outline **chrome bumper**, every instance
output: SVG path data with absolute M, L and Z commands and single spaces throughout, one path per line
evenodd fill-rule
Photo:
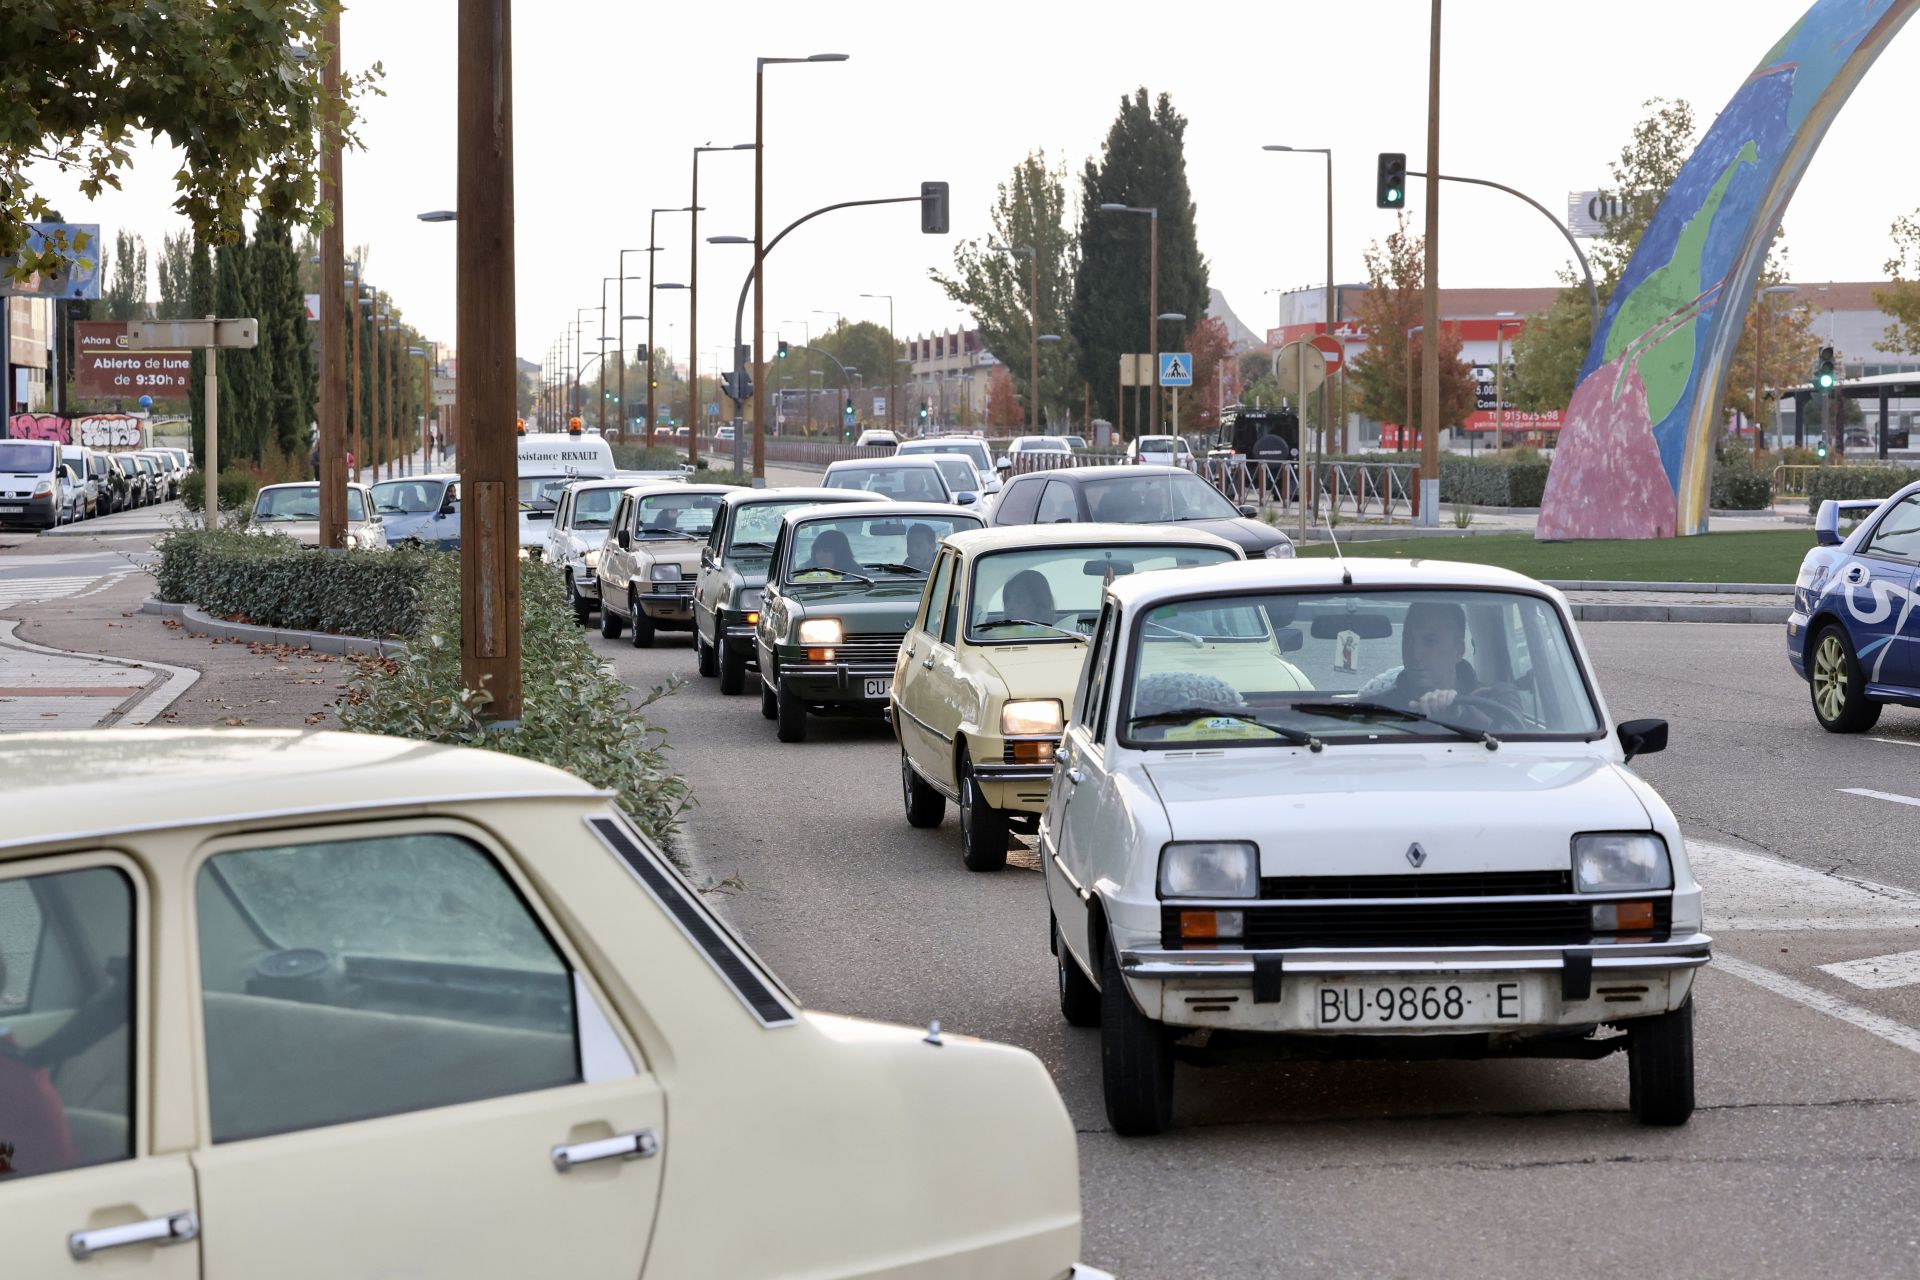
M 1052 763 L 1033 764 L 975 763 L 972 767 L 973 773 L 982 780 L 991 781 L 1026 780 L 1049 780 L 1053 771 Z
M 1422 974 L 1468 972 L 1558 972 L 1565 968 L 1568 955 L 1589 956 L 1594 970 L 1675 970 L 1702 967 L 1711 961 L 1711 936 L 1697 933 L 1661 943 L 1602 943 L 1549 947 L 1400 948 L 1233 950 L 1193 950 L 1133 949 L 1120 952 L 1122 973 L 1134 979 L 1203 980 L 1254 976 L 1256 961 L 1278 959 L 1286 975 Z

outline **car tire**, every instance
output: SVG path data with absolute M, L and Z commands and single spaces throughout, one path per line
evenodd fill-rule
M 945 797 L 921 777 L 914 768 L 904 746 L 900 751 L 903 799 L 907 822 L 914 828 L 929 829 L 939 827 L 944 819 Z
M 761 686 L 761 713 L 764 719 L 771 721 L 777 719 L 778 713 L 777 697 L 774 690 L 762 681 Z
M 1100 995 L 1102 1076 L 1105 1109 L 1113 1131 L 1124 1136 L 1145 1136 L 1163 1133 L 1171 1126 L 1174 1061 L 1169 1030 L 1140 1012 L 1125 986 L 1114 950 L 1106 945 L 1102 955 L 1102 981 Z
M 618 639 L 622 634 L 624 622 L 620 615 L 607 605 L 603 588 L 602 606 L 600 612 L 600 634 L 607 639 Z
M 1690 998 L 1682 1007 L 1669 1013 L 1634 1020 L 1628 1024 L 1628 1044 L 1630 1108 L 1633 1115 L 1642 1125 L 1672 1127 L 1686 1123 L 1695 1108 L 1693 1006 Z
M 703 677 L 712 678 L 718 674 L 718 661 L 714 648 L 707 644 L 696 625 L 694 643 L 698 673 Z
M 1865 697 L 1866 680 L 1853 646 L 1843 626 L 1829 622 L 1814 638 L 1809 663 L 1809 688 L 1816 719 L 1830 733 L 1860 733 L 1872 728 L 1881 716 L 1883 704 Z
M 567 600 L 578 624 L 583 626 L 589 625 L 594 606 L 592 602 L 586 600 L 579 595 L 573 576 L 570 571 L 566 578 L 566 590 Z M 417 541 L 411 539 L 408 545 L 418 546 Z
M 1001 871 L 1007 864 L 1008 828 L 1005 814 L 988 803 L 977 784 L 969 755 L 963 746 L 959 766 L 961 831 L 963 863 L 971 872 Z
M 655 637 L 655 628 L 650 618 L 646 616 L 640 604 L 635 591 L 629 587 L 629 603 L 630 613 L 628 621 L 631 629 L 630 641 L 634 648 L 653 648 Z
M 1098 1026 L 1101 1022 L 1101 993 L 1074 959 L 1060 935 L 1056 919 L 1050 913 L 1050 932 L 1057 963 L 1059 1005 L 1063 1017 L 1070 1026 L 1085 1028 Z
M 743 646 L 727 641 L 723 633 L 719 638 L 716 658 L 720 692 L 724 695 L 733 696 L 744 692 L 747 653 Z
M 807 739 L 807 708 L 798 696 L 782 684 L 776 689 L 777 738 L 785 743 L 801 743 Z

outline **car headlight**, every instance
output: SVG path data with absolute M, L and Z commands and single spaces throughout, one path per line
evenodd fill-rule
M 528 549 L 523 546 L 519 548 L 518 557 L 521 560 L 526 560 L 530 558 Z
M 1286 559 L 1295 558 L 1295 549 L 1290 541 L 1282 541 L 1266 548 L 1263 554 L 1265 558 L 1278 559 Z
M 1605 832 L 1574 835 L 1572 848 L 1575 887 L 1579 892 L 1610 893 L 1671 888 L 1673 880 L 1669 852 L 1662 837 L 1655 833 Z
M 798 640 L 803 645 L 838 645 L 843 639 L 843 630 L 841 622 L 836 619 L 807 619 L 800 622 Z
M 680 566 L 673 564 L 654 564 L 649 571 L 649 580 L 656 582 L 668 582 L 679 581 L 683 575 Z
M 1062 702 L 1056 699 L 1027 699 L 1023 700 L 1009 700 L 1003 707 L 1001 718 L 1002 732 L 1007 736 L 1050 734 L 1060 733 L 1064 727 Z
M 599 549 L 589 549 L 584 553 L 583 558 L 585 566 L 589 569 L 597 570 L 599 555 Z
M 359 537 L 351 533 L 345 534 L 345 546 L 349 549 L 357 548 L 359 545 Z
M 49 479 L 42 479 L 35 486 L 32 492 L 32 496 L 39 497 L 53 492 L 54 482 Z
M 757 611 L 762 601 L 762 593 L 758 590 L 748 590 L 743 593 L 741 600 L 741 607 L 751 611 Z
M 1162 898 L 1254 898 L 1258 888 L 1258 854 L 1256 845 L 1251 842 L 1209 842 L 1171 842 L 1162 849 L 1159 877 L 1159 890 Z

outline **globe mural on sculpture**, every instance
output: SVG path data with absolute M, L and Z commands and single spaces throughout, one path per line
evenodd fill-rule
M 1862 75 L 1916 8 L 1920 0 L 1817 0 L 1751 72 L 1692 154 L 1652 218 L 1605 310 L 1572 396 L 1543 498 L 1537 536 L 1542 539 L 1663 537 L 1706 532 L 1713 433 L 1734 352 L 1760 270 L 1784 209 L 1826 129 Z

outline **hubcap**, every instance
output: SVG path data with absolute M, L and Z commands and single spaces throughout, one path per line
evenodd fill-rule
M 974 786 L 970 770 L 962 776 L 962 803 L 960 807 L 963 839 L 971 845 L 973 819 Z
M 1813 684 L 1816 705 L 1823 718 L 1834 721 L 1840 714 L 1847 695 L 1847 678 L 1844 652 L 1836 635 L 1829 634 L 1821 640 L 1816 652 Z

